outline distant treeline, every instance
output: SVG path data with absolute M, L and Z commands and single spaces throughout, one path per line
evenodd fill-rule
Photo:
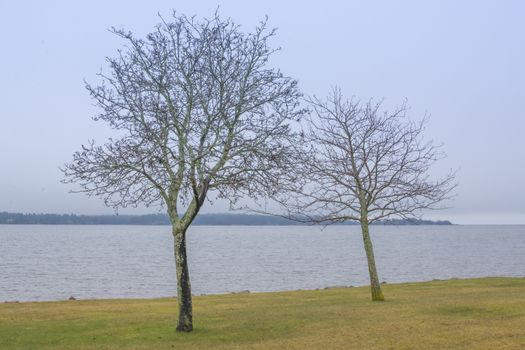
M 170 225 L 170 222 L 166 214 L 128 215 L 86 215 L 64 214 L 31 214 L 0 212 L 0 224 L 39 224 L 70 225 Z M 197 216 L 193 224 L 198 225 L 301 225 L 301 223 L 287 219 L 279 217 L 265 215 L 247 214 L 202 214 Z M 451 221 L 409 220 L 389 220 L 377 223 L 383 225 L 451 225 Z M 343 225 L 356 225 L 359 223 L 353 222 L 347 222 Z

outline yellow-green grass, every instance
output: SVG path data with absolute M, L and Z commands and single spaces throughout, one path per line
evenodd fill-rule
M 484 278 L 480 279 L 456 280 L 384 285 L 385 302 L 371 302 L 368 287 L 270 293 L 235 294 L 194 297 L 194 332 L 187 334 L 175 333 L 176 302 L 173 298 L 130 300 L 101 300 L 0 304 L 0 349 L 324 349 L 525 349 L 525 278 Z

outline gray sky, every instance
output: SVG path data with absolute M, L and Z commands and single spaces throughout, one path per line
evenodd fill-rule
M 169 17 L 172 9 L 188 15 L 210 16 L 219 4 L 221 15 L 231 17 L 248 32 L 267 14 L 271 25 L 279 28 L 274 44 L 283 48 L 274 61 L 284 73 L 298 79 L 304 92 L 324 97 L 334 85 L 340 85 L 347 96 L 386 98 L 386 105 L 398 105 L 406 98 L 411 108 L 410 117 L 421 118 L 427 111 L 431 116 L 426 136 L 445 145 L 444 149 L 449 156 L 435 171 L 435 175 L 459 167 L 457 198 L 448 204 L 453 208 L 424 215 L 433 219 L 449 219 L 457 223 L 525 223 L 525 1 L 338 1 L 183 1 L 42 1 L 0 0 L 0 102 L 0 211 L 56 213 L 113 213 L 99 199 L 68 193 L 71 188 L 59 182 L 62 177 L 58 167 L 71 159 L 72 153 L 90 138 L 103 141 L 112 132 L 103 124 L 90 120 L 96 111 L 83 85 L 83 78 L 96 83 L 94 74 L 104 67 L 104 56 L 112 56 L 123 43 L 107 31 L 110 26 L 123 27 L 141 36 L 149 32 L 158 21 L 157 12 Z M 223 202 L 204 208 L 207 213 L 227 210 Z M 144 213 L 152 210 L 121 210 L 121 213 Z

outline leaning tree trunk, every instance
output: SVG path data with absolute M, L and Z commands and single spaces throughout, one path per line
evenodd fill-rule
M 376 267 L 375 260 L 371 238 L 370 239 L 368 220 L 363 218 L 361 221 L 362 237 L 363 235 L 364 246 L 367 258 L 371 285 L 371 295 L 373 301 L 384 301 L 384 297 L 381 288 Z
M 177 298 L 179 310 L 179 315 L 178 324 L 175 330 L 182 332 L 191 332 L 193 328 L 192 299 L 187 257 L 186 250 L 186 229 L 179 229 L 174 227 L 173 231 L 174 239 L 174 250 L 176 270 L 177 280 Z

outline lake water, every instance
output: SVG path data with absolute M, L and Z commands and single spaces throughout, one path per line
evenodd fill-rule
M 172 296 L 176 294 L 176 286 L 171 232 L 169 226 L 84 226 L 0 225 L 0 301 L 25 301 L 62 300 L 73 296 L 80 299 L 103 298 L 132 298 Z M 368 273 L 359 226 L 336 226 L 327 228 L 296 226 L 194 226 L 188 233 L 188 250 L 193 294 L 210 294 L 240 291 L 268 291 L 323 288 L 327 286 L 368 284 Z M 371 231 L 380 279 L 389 283 L 438 279 L 492 276 L 525 276 L 525 226 L 372 226 Z

